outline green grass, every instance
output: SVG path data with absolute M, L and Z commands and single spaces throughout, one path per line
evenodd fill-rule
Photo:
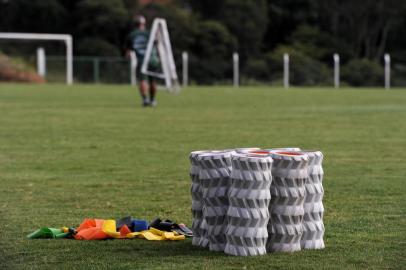
M 402 89 L 387 91 L 380 89 L 310 89 L 242 88 L 238 90 L 218 87 L 185 89 L 178 97 L 160 92 L 158 108 L 141 108 L 137 90 L 124 86 L 96 86 L 24 85 L 0 84 L 0 268 L 99 269 L 169 269 L 314 269 L 405 268 L 406 232 L 406 91 Z M 193 247 L 190 240 L 175 242 L 149 242 L 141 239 L 96 241 L 52 240 L 26 240 L 26 235 L 37 228 L 47 226 L 54 227 L 77 225 L 86 217 L 115 218 L 130 214 L 136 217 L 150 220 L 156 216 L 174 219 L 180 222 L 191 223 L 188 163 L 188 154 L 191 150 L 242 147 L 247 146 L 272 147 L 294 146 L 322 150 L 325 156 L 325 236 L 326 250 L 304 251 L 288 254 L 276 253 L 258 257 L 233 257 Z

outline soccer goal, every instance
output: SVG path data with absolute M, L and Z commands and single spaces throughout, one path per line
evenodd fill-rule
M 0 39 L 26 40 L 40 40 L 57 41 L 61 41 L 65 43 L 66 47 L 66 83 L 70 86 L 73 82 L 73 47 L 72 36 L 68 34 L 50 34 L 28 33 L 16 33 L 0 32 Z

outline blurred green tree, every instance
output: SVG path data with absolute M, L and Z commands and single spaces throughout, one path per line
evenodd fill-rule
M 29 1 L 19 0 L 14 0 L 12 1 L 0 1 L 0 31 L 9 32 L 43 32 L 54 33 L 61 32 L 61 29 L 66 29 L 68 20 L 69 14 L 61 3 L 61 1 L 49 0 L 33 0 Z
M 384 82 L 384 76 L 383 67 L 376 62 L 365 58 L 363 59 L 357 59 L 349 61 L 342 69 L 342 79 L 350 85 L 353 86 L 383 86 Z
M 83 0 L 77 3 L 75 15 L 76 21 L 78 22 L 75 36 L 78 40 L 79 54 L 89 53 L 94 48 L 94 54 L 105 55 L 109 53 L 112 55 L 121 55 L 120 46 L 122 42 L 121 33 L 121 29 L 125 28 L 126 24 L 129 19 L 129 15 L 122 0 L 112 0 L 108 1 L 98 0 Z M 99 47 L 96 43 L 96 41 L 102 41 Z M 94 42 L 89 41 L 93 38 Z
M 194 81 L 207 83 L 226 78 L 231 78 L 231 55 L 234 50 L 239 51 L 241 75 L 260 80 L 267 80 L 275 75 L 275 67 L 281 68 L 282 62 L 281 55 L 283 48 L 292 53 L 292 68 L 299 62 L 302 67 L 311 66 L 307 71 L 296 70 L 298 83 L 323 82 L 325 75 L 325 67 L 332 67 L 332 53 L 340 53 L 342 64 L 347 66 L 347 70 L 361 66 L 368 66 L 365 61 L 352 61 L 356 59 L 369 59 L 382 67 L 383 53 L 390 53 L 392 57 L 394 82 L 405 82 L 400 77 L 405 76 L 406 53 L 404 51 L 406 44 L 406 1 L 390 0 L 366 0 L 362 1 L 344 0 L 259 0 L 255 1 L 233 0 L 209 0 L 201 1 L 189 0 L 153 1 L 146 5 L 134 0 L 30 0 L 2 0 L 0 4 L 0 31 L 10 32 L 69 33 L 74 36 L 74 50 L 77 55 L 119 56 L 123 53 L 125 37 L 132 27 L 132 17 L 134 13 L 145 13 L 150 23 L 154 17 L 162 17 L 167 19 L 177 67 L 181 68 L 181 51 L 189 51 L 192 76 Z M 32 45 L 28 43 L 10 44 L 6 43 L 0 48 L 6 53 L 11 53 L 32 55 Z M 62 53 L 62 45 L 44 43 L 48 54 Z M 305 73 L 314 73 L 320 67 L 320 77 L 309 74 L 309 79 L 304 79 Z M 373 77 L 364 79 L 366 84 L 368 80 L 375 83 Z M 351 78 L 354 85 L 359 83 L 357 79 Z
M 243 66 L 249 57 L 258 57 L 261 53 L 263 46 L 263 37 L 267 27 L 267 6 L 265 0 L 250 1 L 238 0 L 225 0 L 213 1 L 191 1 L 192 8 L 204 19 L 208 19 L 215 20 L 225 25 L 231 34 L 236 38 L 237 44 L 237 49 L 240 55 L 240 60 Z
M 331 1 L 319 1 L 318 5 L 320 17 L 319 24 L 322 30 L 331 33 L 337 39 L 341 39 L 347 43 L 356 57 L 362 58 L 366 58 L 378 61 L 382 59 L 384 53 L 389 49 L 387 45 L 388 40 L 391 36 L 400 34 L 395 31 L 400 29 L 396 27 L 406 19 L 401 15 L 406 13 L 406 2 L 394 0 L 366 0 L 362 1 L 340 0 L 333 0 Z
M 199 83 L 210 84 L 219 80 L 223 81 L 228 78 L 231 78 L 231 56 L 230 52 L 234 48 L 236 43 L 235 39 L 221 23 L 209 20 L 198 23 L 198 28 L 201 30 L 196 34 L 195 42 L 191 49 L 192 53 L 190 61 L 190 66 L 191 78 Z
M 274 81 L 281 80 L 283 75 L 283 61 L 282 61 L 284 53 L 288 53 L 290 58 L 290 81 L 292 85 L 326 85 L 331 84 L 333 74 L 324 63 L 306 55 L 291 46 L 282 45 L 266 55 L 266 59 L 268 64 L 271 78 Z

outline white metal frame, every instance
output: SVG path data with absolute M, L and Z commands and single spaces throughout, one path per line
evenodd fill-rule
M 180 90 L 177 73 L 168 31 L 167 27 L 166 20 L 161 18 L 156 18 L 153 22 L 152 28 L 145 55 L 141 68 L 141 72 L 144 74 L 160 78 L 165 80 L 166 87 L 170 91 L 179 92 Z M 158 52 L 163 73 L 148 70 L 148 66 L 154 46 L 156 45 Z
M 35 40 L 44 40 L 59 41 L 63 41 L 66 46 L 66 83 L 70 86 L 73 82 L 73 45 L 72 36 L 68 34 L 51 34 L 29 33 L 18 33 L 0 32 L 0 39 L 12 39 Z

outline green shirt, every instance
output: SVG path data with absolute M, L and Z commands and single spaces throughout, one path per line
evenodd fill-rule
M 143 62 L 145 55 L 149 39 L 150 33 L 149 31 L 145 30 L 133 30 L 127 37 L 127 48 L 135 51 L 139 65 L 141 65 Z M 155 48 L 153 48 L 150 59 L 149 64 L 150 65 L 155 66 L 159 64 L 159 61 L 157 53 Z

